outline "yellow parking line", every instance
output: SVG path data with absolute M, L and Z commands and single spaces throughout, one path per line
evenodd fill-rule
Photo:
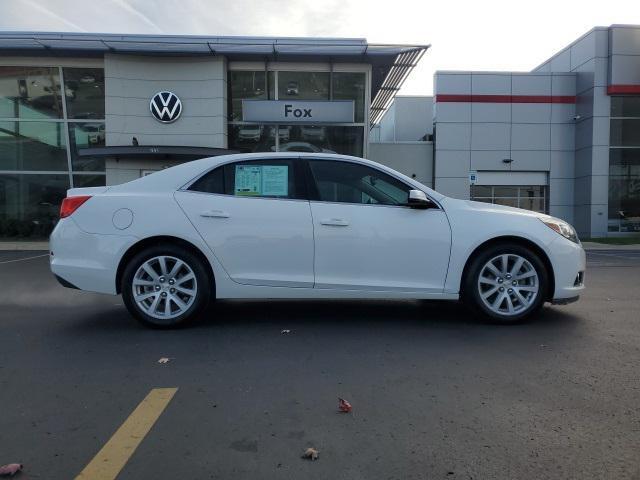
M 76 480 L 111 480 L 115 479 L 139 445 L 158 419 L 177 391 L 177 388 L 153 388 L 126 420 L 91 461 L 76 478 Z

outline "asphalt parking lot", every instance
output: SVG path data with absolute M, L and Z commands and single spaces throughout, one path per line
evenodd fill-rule
M 508 328 L 477 323 L 461 305 L 411 301 L 377 302 L 221 302 L 208 312 L 208 318 L 188 329 L 169 331 L 146 330 L 129 317 L 120 298 L 82 293 L 60 287 L 49 273 L 46 252 L 0 252 L 0 463 L 21 462 L 26 466 L 21 478 L 48 479 L 75 478 L 91 461 L 154 388 L 177 388 L 117 478 L 122 479 L 296 478 L 315 479 L 539 479 L 640 478 L 640 252 L 608 250 L 588 253 L 587 292 L 579 302 L 563 307 L 547 306 L 537 321 Z M 347 398 L 353 406 L 352 414 L 337 413 L 337 396 Z M 299 458 L 307 446 L 320 450 L 318 462 Z

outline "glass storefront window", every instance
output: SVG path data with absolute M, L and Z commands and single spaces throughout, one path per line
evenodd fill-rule
M 610 146 L 636 146 L 640 147 L 640 118 L 638 119 L 614 119 L 610 120 Z
M 105 116 L 105 93 L 104 70 L 97 68 L 63 68 L 63 74 L 65 86 L 65 93 L 67 113 L 68 118 L 77 119 L 103 119 Z
M 354 100 L 355 116 L 355 122 L 360 123 L 364 122 L 365 88 L 366 77 L 365 73 L 338 72 L 334 72 L 332 76 L 332 92 L 334 100 Z
M 100 186 L 104 186 L 106 183 L 106 175 L 93 175 L 81 174 L 77 174 L 73 176 L 74 189 L 75 188 L 93 187 Z
M 613 96 L 611 99 L 611 117 L 635 117 L 640 118 L 640 97 L 634 96 L 623 97 L 621 96 Z
M 66 136 L 64 132 L 64 124 L 60 122 L 8 121 L 0 121 L 0 170 L 24 170 L 51 171 L 68 170 L 68 165 L 66 151 Z
M 609 232 L 640 232 L 640 148 L 633 148 L 617 149 L 611 148 L 610 153 L 608 206 Z
M 90 123 L 69 123 L 69 133 L 72 163 L 72 169 L 75 171 L 105 171 L 105 163 L 104 158 L 88 158 L 84 157 L 80 158 L 78 155 L 78 149 L 92 147 L 101 147 L 105 146 L 105 123 Z
M 59 68 L 43 67 L 24 67 L 0 66 L 0 118 L 42 119 L 53 118 L 62 118 L 63 113 L 60 90 Z
M 242 99 L 267 99 L 265 75 L 265 71 L 229 71 L 229 119 L 232 121 L 242 121 Z
M 255 124 L 245 124 L 243 125 L 229 125 L 229 149 L 236 150 L 243 153 L 258 152 L 270 152 L 276 150 L 275 144 L 276 126 Z
M 292 100 L 329 100 L 329 80 L 330 76 L 329 72 L 296 72 L 278 71 L 278 98 L 281 100 L 291 99 Z
M 60 205 L 69 187 L 69 178 L 68 174 L 56 175 L 24 174 L 1 174 L 0 179 L 0 237 L 15 238 L 46 238 L 54 226 L 58 218 Z
M 337 153 L 362 157 L 363 139 L 364 132 L 363 127 L 353 126 L 295 125 L 280 125 L 278 129 L 279 141 L 279 151 L 311 152 L 316 153 L 322 152 L 327 153 Z
M 364 127 L 359 125 L 344 125 L 328 124 L 306 125 L 302 124 L 288 125 L 254 124 L 242 124 L 242 99 L 257 99 L 270 100 L 275 99 L 276 93 L 279 100 L 314 100 L 318 101 L 341 100 L 353 100 L 355 112 L 354 123 L 364 123 L 366 115 L 365 107 L 367 74 L 363 72 L 342 72 L 270 71 L 265 75 L 265 71 L 229 71 L 229 148 L 242 152 L 277 151 L 338 153 L 359 156 L 363 156 Z
M 608 200 L 608 232 L 640 232 L 640 96 L 611 96 L 611 117 L 619 117 L 610 119 L 609 179 Z

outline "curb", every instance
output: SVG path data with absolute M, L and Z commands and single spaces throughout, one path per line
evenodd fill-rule
M 49 249 L 49 243 L 45 241 L 35 242 L 29 241 L 19 242 L 21 241 L 12 242 L 8 242 L 2 241 L 0 244 L 0 251 L 37 251 L 35 250 L 43 251 L 41 250 L 48 251 Z
M 604 244 L 593 242 L 583 242 L 582 244 L 583 248 L 587 251 L 607 250 L 628 251 L 635 251 L 640 252 L 640 244 L 622 245 L 608 244 Z

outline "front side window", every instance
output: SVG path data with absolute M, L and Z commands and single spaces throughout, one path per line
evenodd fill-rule
M 197 180 L 189 189 L 191 191 L 247 197 L 273 198 L 290 199 L 303 197 L 299 184 L 295 176 L 296 171 L 293 160 L 285 160 L 276 159 L 272 160 L 261 160 L 232 163 L 217 168 Z
M 318 194 L 319 201 L 344 203 L 390 205 L 407 205 L 409 192 L 411 188 L 402 182 L 380 171 L 370 167 L 354 163 L 334 161 L 312 160 L 309 164 Z

